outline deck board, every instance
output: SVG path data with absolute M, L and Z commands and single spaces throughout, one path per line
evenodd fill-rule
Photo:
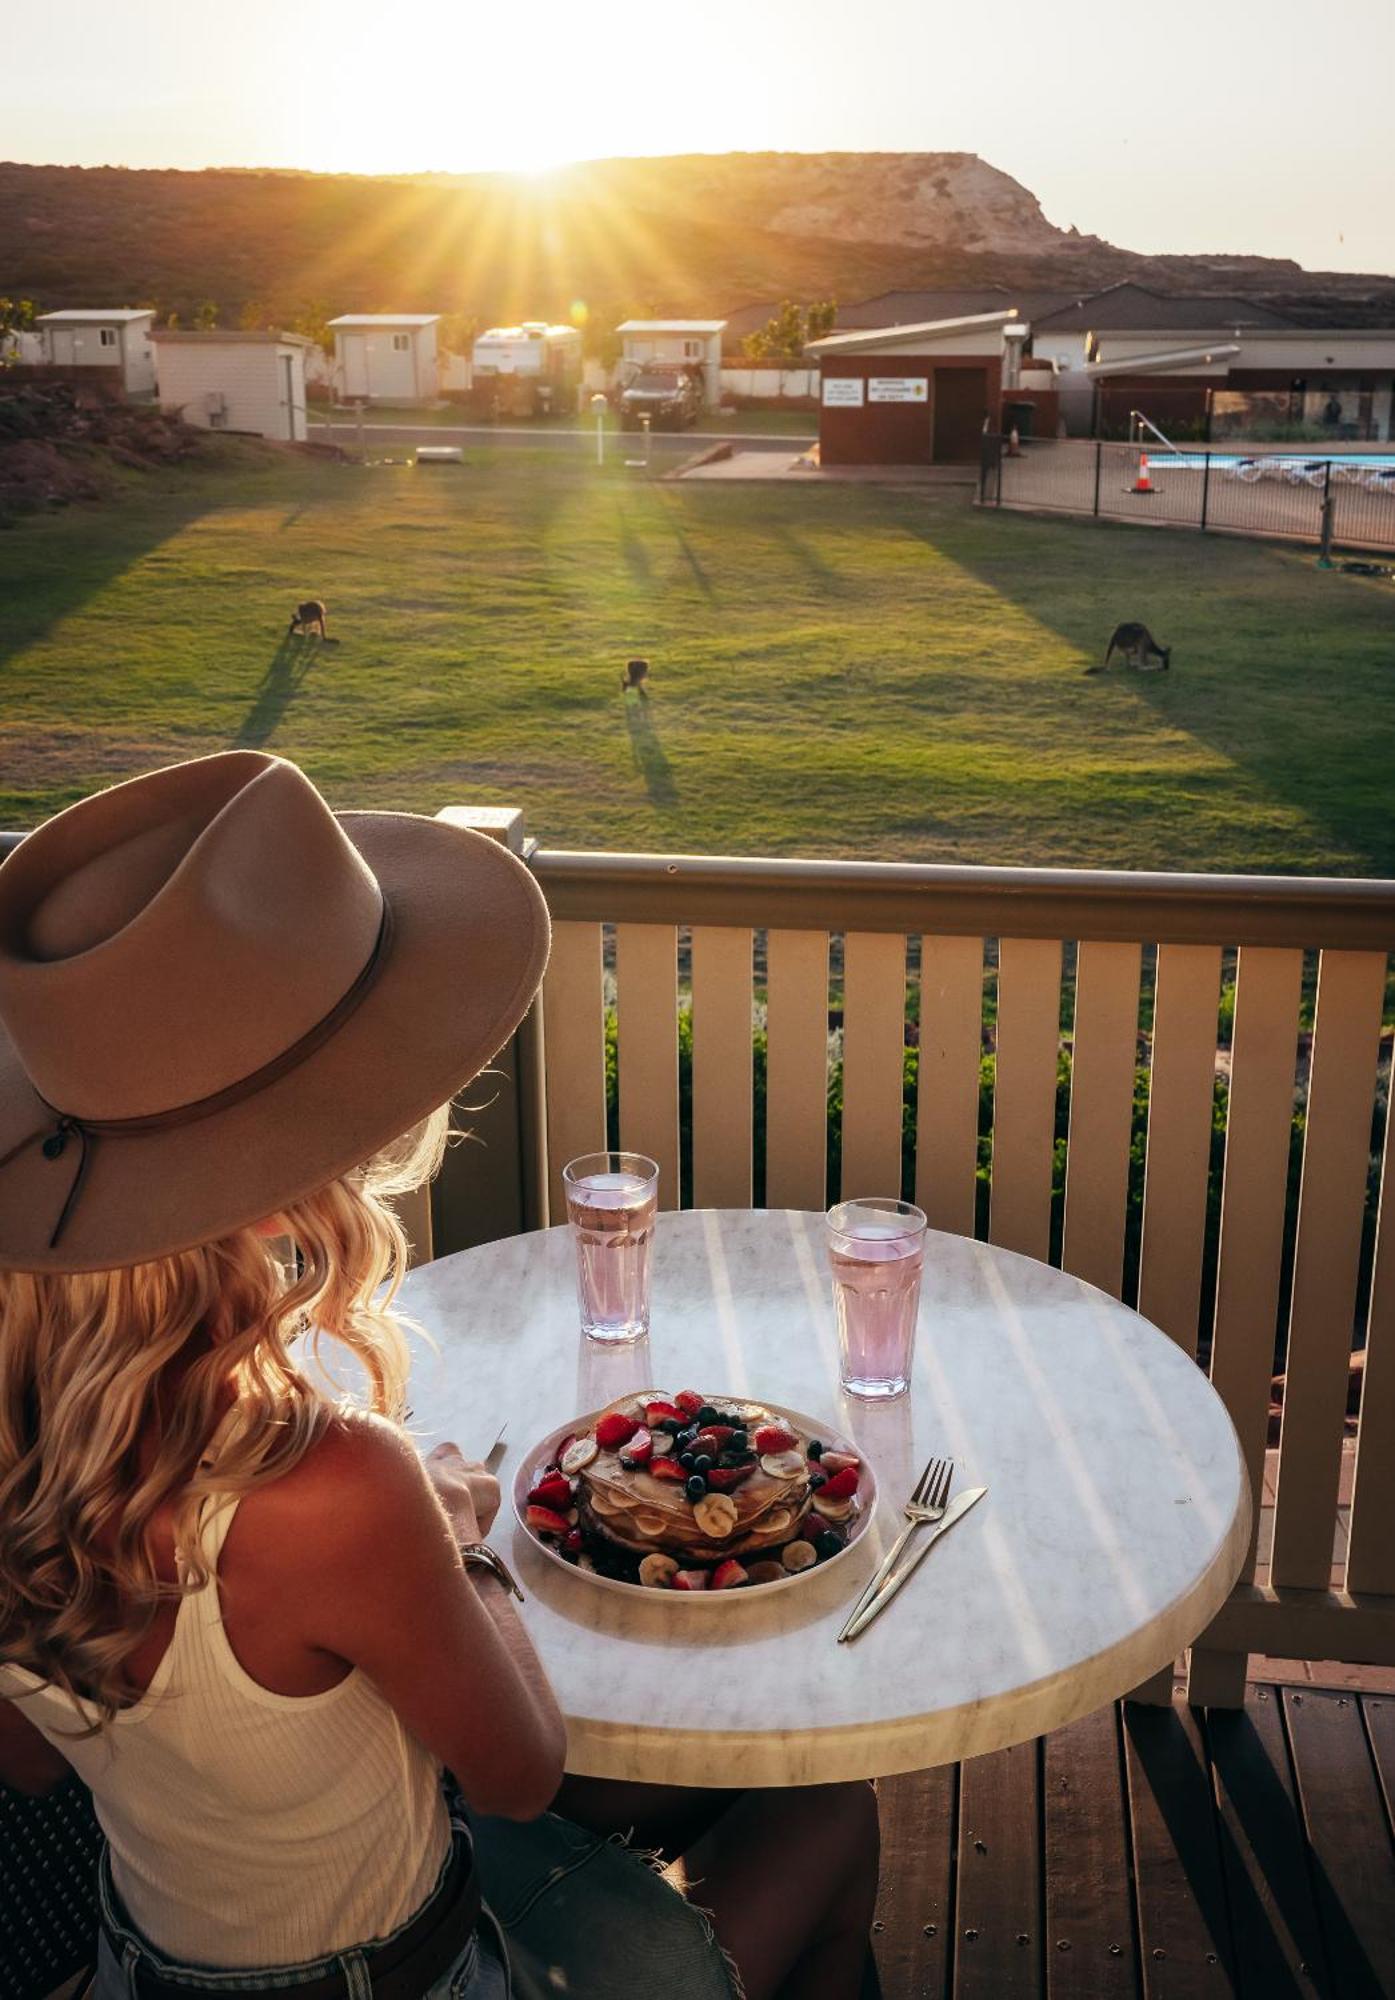
M 1395 1991 L 1395 1852 L 1357 1696 L 1311 1689 L 1285 1689 L 1283 1702 L 1333 1995 L 1342 2000 L 1387 2000 Z
M 1180 1706 L 1164 1709 L 1127 1704 L 1124 1725 L 1144 2000 L 1230 2000 L 1237 1990 L 1233 1981 L 1227 1905 L 1206 1749 L 1196 1713 Z
M 1040 2000 L 1043 1993 L 1040 1806 L 1040 1751 L 1038 1742 L 1028 1742 L 964 1762 L 960 1767 L 953 2000 Z
M 1118 1711 L 1111 1705 L 1044 1738 L 1043 1803 L 1047 2000 L 1134 2000 L 1139 1990 L 1139 1966 L 1130 1879 L 1130 1864 Z
M 881 1830 L 881 1886 L 874 1943 L 883 1994 L 891 2000 L 941 2000 L 947 1989 L 952 1953 L 954 1846 L 958 1781 L 957 1767 L 949 1766 L 880 1781 L 877 1787 Z
M 1318 2000 L 1327 1990 L 1324 1952 L 1313 1898 L 1280 1701 L 1272 1689 L 1250 1688 L 1244 1710 L 1208 1713 L 1206 1731 L 1214 1782 L 1235 1960 L 1243 2000 Z

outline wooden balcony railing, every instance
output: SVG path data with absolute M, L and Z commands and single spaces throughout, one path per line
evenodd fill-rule
M 667 1205 L 747 1205 L 759 1181 L 765 1205 L 819 1208 L 840 1195 L 908 1186 L 936 1228 L 971 1233 L 1062 1267 L 1130 1303 L 1206 1365 L 1241 1437 L 1260 1523 L 1276 1347 L 1287 1369 L 1270 1552 L 1254 1545 L 1236 1594 L 1190 1656 L 1190 1695 L 1201 1702 L 1239 1702 L 1249 1651 L 1395 1664 L 1395 1197 L 1375 1226 L 1370 1155 L 1389 1067 L 1381 1036 L 1395 923 L 1395 883 L 537 852 L 531 861 L 554 915 L 554 951 L 543 995 L 545 1129 L 538 1145 L 554 1215 L 562 1162 L 612 1140 L 658 1159 Z M 1337 1525 L 1351 1353 L 1367 1348 L 1345 1548 Z M 830 999 L 841 1022 L 841 1164 L 837 1186 L 826 1181 Z M 680 1019 L 691 1007 L 690 1143 L 680 1139 Z M 754 1116 L 753 1024 L 764 1015 L 764 1135 Z M 1301 1106 L 1301 1176 L 1290 1185 L 1296 1098 Z M 919 1048 L 912 1094 L 903 1057 L 909 1019 Z M 991 1117 L 982 1118 L 981 1057 L 991 1053 Z M 606 1099 L 607 1013 L 617 1089 Z

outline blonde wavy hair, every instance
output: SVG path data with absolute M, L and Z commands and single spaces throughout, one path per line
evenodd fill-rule
M 0 1657 L 91 1704 L 100 1730 L 137 1694 L 124 1669 L 164 1600 L 205 1586 L 211 1574 L 195 1542 L 198 1508 L 210 1492 L 245 1493 L 291 1470 L 323 1433 L 338 1404 L 299 1365 L 307 1350 L 333 1384 L 331 1342 L 354 1357 L 368 1380 L 358 1405 L 403 1421 L 409 1355 L 394 1297 L 406 1267 L 408 1245 L 391 1201 L 435 1175 L 449 1134 L 448 1105 L 361 1167 L 281 1211 L 282 1238 L 249 1226 L 206 1245 L 118 1270 L 78 1274 L 0 1272 Z M 184 1586 L 159 1581 L 146 1538 L 152 1518 L 170 1500 Z M 231 1378 L 240 1414 L 213 1464 L 201 1464 Z M 201 1333 L 211 1344 L 189 1365 L 169 1408 L 157 1401 L 166 1370 Z M 141 1475 L 136 1440 L 149 1429 L 158 1436 L 154 1458 Z

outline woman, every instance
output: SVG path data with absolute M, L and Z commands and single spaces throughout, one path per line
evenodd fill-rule
M 313 1999 L 620 1993 L 651 1967 L 682 1997 L 857 1992 L 875 1886 L 875 1813 L 866 1786 L 777 1795 L 671 1794 L 638 1787 L 563 1786 L 563 1720 L 514 1608 L 508 1571 L 483 1542 L 500 1503 L 496 1482 L 447 1445 L 422 1465 L 402 1428 L 407 1352 L 390 1304 L 406 1248 L 388 1201 L 439 1165 L 449 1100 L 506 1041 L 535 993 L 547 954 L 547 912 L 527 869 L 490 840 L 406 814 L 333 814 L 294 765 L 236 751 L 160 772 L 81 802 L 28 837 L 0 873 L 0 1776 L 38 1786 L 74 1767 L 91 1788 L 103 1830 L 98 2000 L 232 1990 Z M 353 1410 L 323 1389 L 337 1344 L 367 1378 L 367 1407 Z M 612 1836 L 627 1829 L 670 1859 L 666 1880 Z

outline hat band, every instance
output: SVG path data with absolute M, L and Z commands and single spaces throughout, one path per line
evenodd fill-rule
M 156 1113 L 121 1119 L 88 1120 L 60 1110 L 37 1092 L 52 1118 L 0 1156 L 0 1170 L 36 1144 L 47 1161 L 60 1159 L 73 1139 L 79 1148 L 76 1168 L 47 1246 L 55 1249 L 81 1195 L 94 1142 L 102 1136 L 136 1136 L 189 1125 L 249 1099 L 301 1064 L 333 1037 L 366 996 L 388 955 L 393 927 L 390 905 L 384 897 L 379 929 L 372 949 L 359 974 L 329 1012 L 287 1048 L 254 1071 L 206 1097 Z

